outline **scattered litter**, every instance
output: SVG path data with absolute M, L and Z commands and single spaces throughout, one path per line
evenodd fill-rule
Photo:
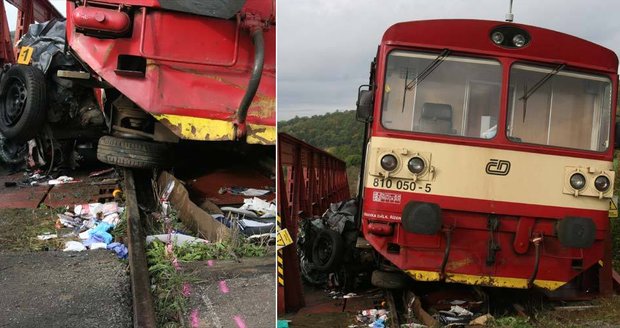
M 48 181 L 48 185 L 56 185 L 70 183 L 76 183 L 80 181 L 74 180 L 74 178 L 66 176 L 59 176 L 58 178 L 54 179 Z
M 89 177 L 97 177 L 110 173 L 114 172 L 115 169 L 112 167 L 110 168 L 101 170 L 92 172 L 89 175 Z
M 76 251 L 78 252 L 86 250 L 86 248 L 82 243 L 75 241 L 67 241 L 65 244 L 65 249 L 63 249 L 64 252 L 71 251 Z
M 47 233 L 40 235 L 37 236 L 37 239 L 42 240 L 47 240 L 54 239 L 58 237 L 57 234 Z
M 277 236 L 275 232 L 273 233 L 255 234 L 247 237 L 247 240 L 252 242 L 256 242 L 269 243 L 273 240 L 277 238 Z
M 289 328 L 289 322 L 291 321 L 287 320 L 277 320 L 277 328 Z
M 66 227 L 73 228 L 80 227 L 82 224 L 82 220 L 78 219 L 80 218 L 75 218 L 69 215 L 65 214 L 59 214 L 61 213 L 57 214 L 59 222 Z
M 274 233 L 273 236 L 275 238 L 275 218 L 263 219 L 255 219 L 253 220 L 245 218 L 247 216 L 239 216 L 239 214 L 232 211 L 226 211 L 230 215 L 226 216 L 219 214 L 215 214 L 211 216 L 215 219 L 230 228 L 236 225 L 236 226 L 246 237 L 271 233 Z M 224 210 L 228 208 L 224 207 L 221 209 Z
M 173 190 L 174 190 L 175 182 L 174 180 L 170 180 L 160 198 L 160 201 L 163 202 L 167 202 Z
M 469 322 L 469 325 L 480 325 L 485 326 L 495 318 L 490 314 L 486 314 L 481 316 L 480 316 Z
M 96 242 L 97 243 L 92 243 L 90 247 L 90 250 L 103 249 L 107 249 L 107 245 L 106 243 Z
M 109 202 L 105 203 L 96 203 L 76 205 L 74 207 L 74 214 L 83 218 L 94 218 L 101 219 L 111 214 L 116 213 L 120 213 L 124 210 L 120 207 L 119 207 L 117 202 Z
M 241 206 L 240 209 L 248 210 L 257 212 L 257 213 L 261 214 L 261 218 L 276 217 L 276 204 L 268 202 L 256 197 L 254 197 L 250 199 L 244 199 L 244 205 Z
M 128 255 L 128 251 L 127 247 L 123 244 L 116 242 L 115 242 L 108 245 L 107 244 L 107 249 L 110 250 L 114 251 L 118 258 L 121 259 L 126 259 Z
M 111 226 L 115 226 L 119 223 L 120 219 L 120 217 L 118 213 L 116 212 L 105 216 L 102 221 L 103 222 L 110 224 Z
M 117 178 L 107 178 L 100 181 L 91 182 L 90 184 L 93 185 L 111 185 L 115 184 L 120 180 Z
M 229 193 L 235 195 L 242 195 L 248 197 L 252 197 L 263 196 L 268 194 L 272 192 L 271 190 L 266 189 L 262 189 L 242 187 L 232 186 L 234 187 L 223 187 L 218 190 L 218 193 L 221 194 Z
M 90 238 L 90 235 L 91 229 L 89 229 L 85 231 L 79 233 L 78 237 L 83 240 L 86 240 Z
M 231 207 L 222 207 L 221 210 L 222 211 L 226 213 L 230 213 L 237 214 L 243 217 L 247 217 L 255 219 L 258 218 L 258 215 L 252 211 L 239 208 Z
M 148 245 L 155 240 L 159 240 L 165 243 L 172 241 L 176 246 L 180 246 L 187 243 L 194 244 L 194 243 L 198 244 L 203 243 L 209 243 L 209 241 L 204 239 L 194 237 L 183 234 L 177 233 L 173 233 L 171 234 L 166 234 L 150 235 L 146 237 L 146 244 Z
M 370 309 L 364 310 L 359 312 L 356 316 L 357 321 L 361 323 L 370 327 L 377 328 L 385 328 L 385 322 L 387 318 L 389 312 L 384 309 Z
M 450 311 L 439 311 L 436 315 L 436 320 L 445 325 L 456 324 L 466 324 L 470 322 L 473 318 L 473 313 L 464 308 L 457 305 L 451 306 Z
M 112 242 L 113 238 L 113 236 L 107 232 L 101 231 L 95 231 L 91 236 L 92 239 L 98 242 L 104 242 L 105 244 L 109 244 Z

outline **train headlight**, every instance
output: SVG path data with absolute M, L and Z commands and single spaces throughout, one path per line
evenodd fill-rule
M 574 173 L 570 178 L 570 183 L 571 187 L 577 190 L 580 190 L 584 188 L 586 183 L 586 180 L 584 176 L 580 173 Z
M 380 163 L 382 168 L 387 171 L 392 171 L 397 168 L 398 162 L 395 156 L 390 154 L 389 154 L 382 156 Z
M 504 37 L 503 33 L 499 32 L 495 31 L 497 32 L 492 33 L 491 38 L 494 43 L 500 45 L 504 41 Z
M 519 48 L 524 46 L 526 42 L 526 38 L 521 34 L 518 34 L 514 36 L 512 40 L 515 47 Z
M 417 174 L 423 172 L 425 168 L 425 164 L 424 160 L 419 157 L 412 157 L 408 162 L 408 168 L 412 173 Z
M 609 178 L 603 175 L 600 175 L 595 179 L 594 184 L 596 189 L 601 192 L 604 192 L 608 190 L 611 184 Z

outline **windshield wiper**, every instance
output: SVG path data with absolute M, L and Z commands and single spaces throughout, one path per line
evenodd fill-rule
M 420 83 L 436 69 L 450 54 L 451 51 L 448 49 L 444 49 L 429 65 L 424 68 L 424 70 L 413 79 L 410 84 L 405 83 L 407 91 L 411 89 L 416 86 Z
M 560 64 L 553 69 L 553 70 L 548 73 L 541 79 L 528 91 L 526 85 L 524 89 L 524 95 L 518 99 L 523 101 L 523 121 L 524 123 L 527 109 L 527 100 L 541 87 L 548 81 L 553 77 L 559 73 L 566 65 L 564 64 Z
M 412 89 L 420 83 L 428 76 L 450 55 L 451 51 L 448 49 L 444 49 L 432 62 L 423 69 L 421 73 L 416 76 L 411 82 L 408 82 L 409 71 L 407 67 L 404 86 L 403 95 L 402 107 L 401 112 L 404 112 L 407 91 Z

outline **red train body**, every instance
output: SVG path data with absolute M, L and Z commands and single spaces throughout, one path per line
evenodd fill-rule
M 514 288 L 539 287 L 553 291 L 583 274 L 600 278 L 600 291 L 611 291 L 610 229 L 608 211 L 614 180 L 613 161 L 618 59 L 613 52 L 603 47 L 567 34 L 527 25 L 481 20 L 432 20 L 394 24 L 385 32 L 371 71 L 370 91 L 360 91 L 357 115 L 367 121 L 367 142 L 363 175 L 361 228 L 366 239 L 381 256 L 419 281 L 441 281 Z

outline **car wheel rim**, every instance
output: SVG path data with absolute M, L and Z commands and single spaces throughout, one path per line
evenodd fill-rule
M 321 239 L 319 245 L 319 259 L 322 264 L 324 264 L 328 262 L 331 256 L 332 250 L 332 243 L 325 239 Z
M 14 126 L 21 118 L 24 112 L 27 100 L 27 91 L 23 82 L 18 79 L 12 79 L 6 82 L 9 86 L 6 92 L 4 111 L 3 115 L 1 116 L 2 122 L 5 126 Z

